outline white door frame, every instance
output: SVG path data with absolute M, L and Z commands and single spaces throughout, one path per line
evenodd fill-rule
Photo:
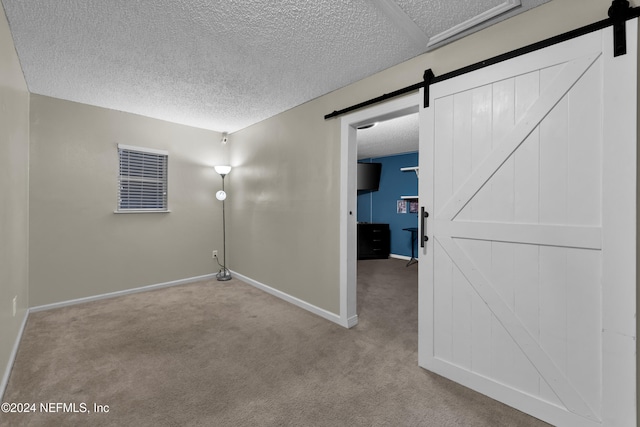
M 356 302 L 357 288 L 357 191 L 356 187 L 357 167 L 357 127 L 373 122 L 387 120 L 418 112 L 420 100 L 420 94 L 416 93 L 399 98 L 356 112 L 343 116 L 340 121 L 341 148 L 340 179 L 340 265 L 339 269 L 340 291 L 340 324 L 349 329 L 358 323 Z

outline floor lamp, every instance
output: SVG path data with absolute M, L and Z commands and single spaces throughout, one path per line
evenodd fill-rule
M 224 179 L 227 174 L 231 171 L 231 166 L 214 166 L 216 172 L 220 174 L 222 178 L 222 190 L 216 193 L 216 198 L 222 202 L 223 212 L 223 263 L 222 268 L 216 275 L 218 281 L 227 281 L 231 279 L 231 275 L 229 271 L 226 267 L 226 238 L 225 234 L 226 230 L 225 217 L 225 200 L 227 196 L 224 190 Z

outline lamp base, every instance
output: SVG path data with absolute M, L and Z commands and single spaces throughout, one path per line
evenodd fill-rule
M 232 279 L 232 277 L 229 270 L 225 268 L 226 269 L 221 269 L 216 275 L 217 280 L 220 281 L 227 281 Z

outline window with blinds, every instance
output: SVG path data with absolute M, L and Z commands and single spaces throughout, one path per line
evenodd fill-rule
M 168 152 L 164 151 L 130 146 L 118 144 L 119 170 L 118 212 L 167 212 L 167 186 Z

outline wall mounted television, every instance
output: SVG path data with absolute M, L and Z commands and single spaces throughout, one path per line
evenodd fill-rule
M 357 165 L 357 188 L 358 192 L 377 191 L 379 187 L 382 165 L 381 163 L 359 163 Z

